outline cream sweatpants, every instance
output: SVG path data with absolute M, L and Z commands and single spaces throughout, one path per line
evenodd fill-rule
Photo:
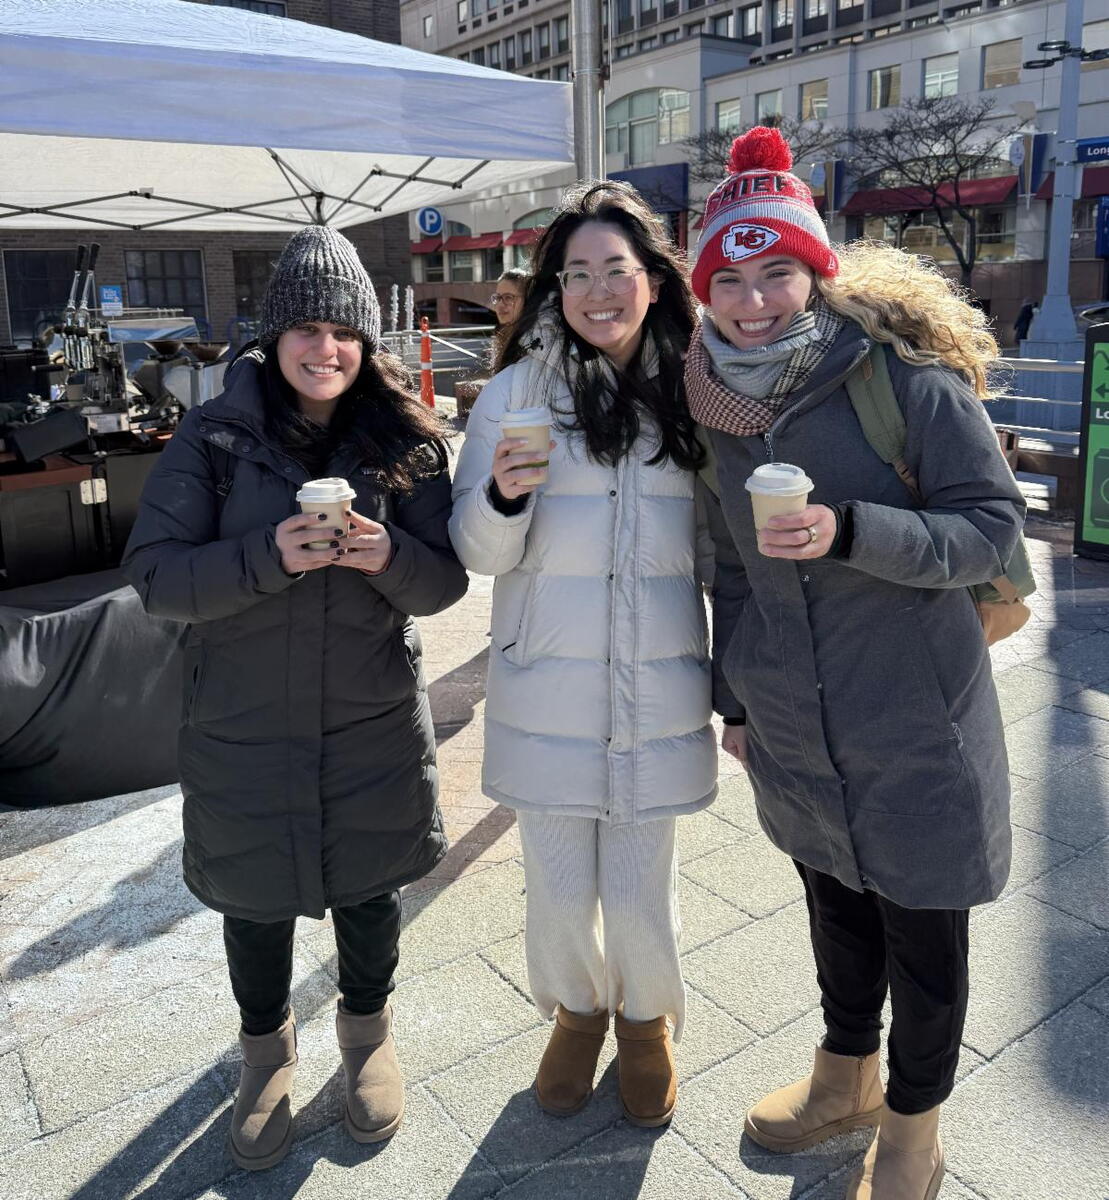
M 680 920 L 676 892 L 675 822 L 673 818 L 615 827 L 597 819 L 517 810 L 526 884 L 526 955 L 530 987 L 535 1004 L 545 1016 L 552 1017 L 557 1005 L 578 1013 L 621 1010 L 627 1019 L 641 1021 L 668 1014 L 674 1025 L 673 1041 L 680 1040 L 685 1014 L 685 991 L 679 959 Z

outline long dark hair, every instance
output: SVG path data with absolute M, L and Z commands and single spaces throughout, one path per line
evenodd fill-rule
M 403 494 L 412 492 L 419 481 L 447 469 L 448 451 L 440 418 L 413 393 L 409 372 L 399 358 L 381 348 L 373 355 L 364 349 L 361 368 L 353 384 L 342 395 L 326 431 L 299 411 L 295 392 L 281 372 L 275 346 L 266 350 L 262 371 L 265 388 L 266 423 L 269 434 L 294 457 L 313 457 L 324 442 L 331 445 L 349 439 L 357 445 L 363 464 L 373 470 L 384 487 Z
M 496 361 L 498 370 L 524 358 L 543 307 L 554 297 L 561 330 L 564 375 L 571 384 L 573 412 L 563 415 L 562 426 L 582 431 L 590 458 L 612 465 L 628 454 L 640 433 L 643 414 L 651 418 L 659 430 L 660 448 L 649 461 L 653 465 L 668 458 L 681 468 L 695 470 L 704 462 L 685 397 L 682 356 L 687 349 L 695 324 L 694 302 L 680 255 L 659 219 L 633 187 L 621 181 L 579 183 L 569 190 L 534 248 L 532 273 L 522 309 Z M 658 300 L 649 306 L 642 330 L 652 336 L 660 360 L 657 380 L 648 379 L 641 362 L 645 337 L 625 370 L 616 372 L 615 390 L 606 377 L 604 354 L 572 330 L 562 314 L 558 273 L 564 266 L 567 242 L 577 229 L 590 221 L 617 226 L 659 287 Z M 576 369 L 571 370 L 571 353 L 577 358 Z

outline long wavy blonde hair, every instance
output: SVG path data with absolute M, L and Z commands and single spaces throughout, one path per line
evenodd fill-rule
M 988 376 L 997 366 L 999 349 L 984 312 L 970 302 L 966 291 L 942 273 L 931 261 L 881 242 L 861 240 L 836 246 L 841 271 L 834 278 L 815 277 L 815 285 L 831 309 L 857 322 L 873 340 L 891 345 L 900 359 L 912 365 L 947 365 L 962 374 L 982 401 L 997 395 Z

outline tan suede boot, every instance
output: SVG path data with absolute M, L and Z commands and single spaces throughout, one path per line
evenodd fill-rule
M 795 1152 L 856 1128 L 877 1125 L 882 1110 L 883 1094 L 879 1073 L 879 1052 L 863 1057 L 836 1055 L 817 1047 L 812 1074 L 808 1078 L 773 1091 L 747 1112 L 744 1131 L 756 1144 L 777 1152 Z
M 569 1116 L 581 1110 L 593 1094 L 593 1083 L 599 1056 L 608 1028 L 608 1012 L 604 1010 L 594 1014 L 579 1014 L 559 1006 L 556 1011 L 554 1028 L 540 1063 L 535 1082 L 537 1102 L 544 1111 L 554 1116 Z
M 345 1126 L 351 1137 L 359 1143 L 371 1143 L 387 1139 L 395 1133 L 403 1117 L 405 1103 L 404 1084 L 396 1054 L 392 1030 L 392 1008 L 388 1003 L 377 1013 L 366 1015 L 347 1012 L 340 1001 L 336 1016 L 336 1030 L 345 1073 Z
M 292 1139 L 291 1102 L 290 1092 L 297 1060 L 295 1022 L 291 1014 L 277 1031 L 262 1035 L 251 1035 L 241 1032 L 239 1036 L 242 1058 L 239 1087 L 232 1115 L 230 1138 L 230 1155 L 239 1167 L 249 1170 L 262 1170 L 273 1166 L 286 1156 Z
M 936 1200 L 945 1171 L 943 1150 L 939 1134 L 940 1106 L 918 1114 L 901 1115 L 883 1105 L 878 1131 L 864 1159 L 862 1171 L 853 1177 L 847 1188 L 846 1200 Z
M 669 1031 L 664 1015 L 644 1022 L 631 1022 L 617 1012 L 615 1023 L 618 1050 L 619 1090 L 626 1118 L 633 1125 L 651 1128 L 667 1123 L 671 1118 L 676 1107 L 677 1081 Z

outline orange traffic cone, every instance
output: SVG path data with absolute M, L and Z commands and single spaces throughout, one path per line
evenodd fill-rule
M 425 316 L 420 318 L 421 342 L 420 365 L 420 398 L 429 407 L 435 408 L 435 398 L 432 365 L 432 352 L 428 318 Z

